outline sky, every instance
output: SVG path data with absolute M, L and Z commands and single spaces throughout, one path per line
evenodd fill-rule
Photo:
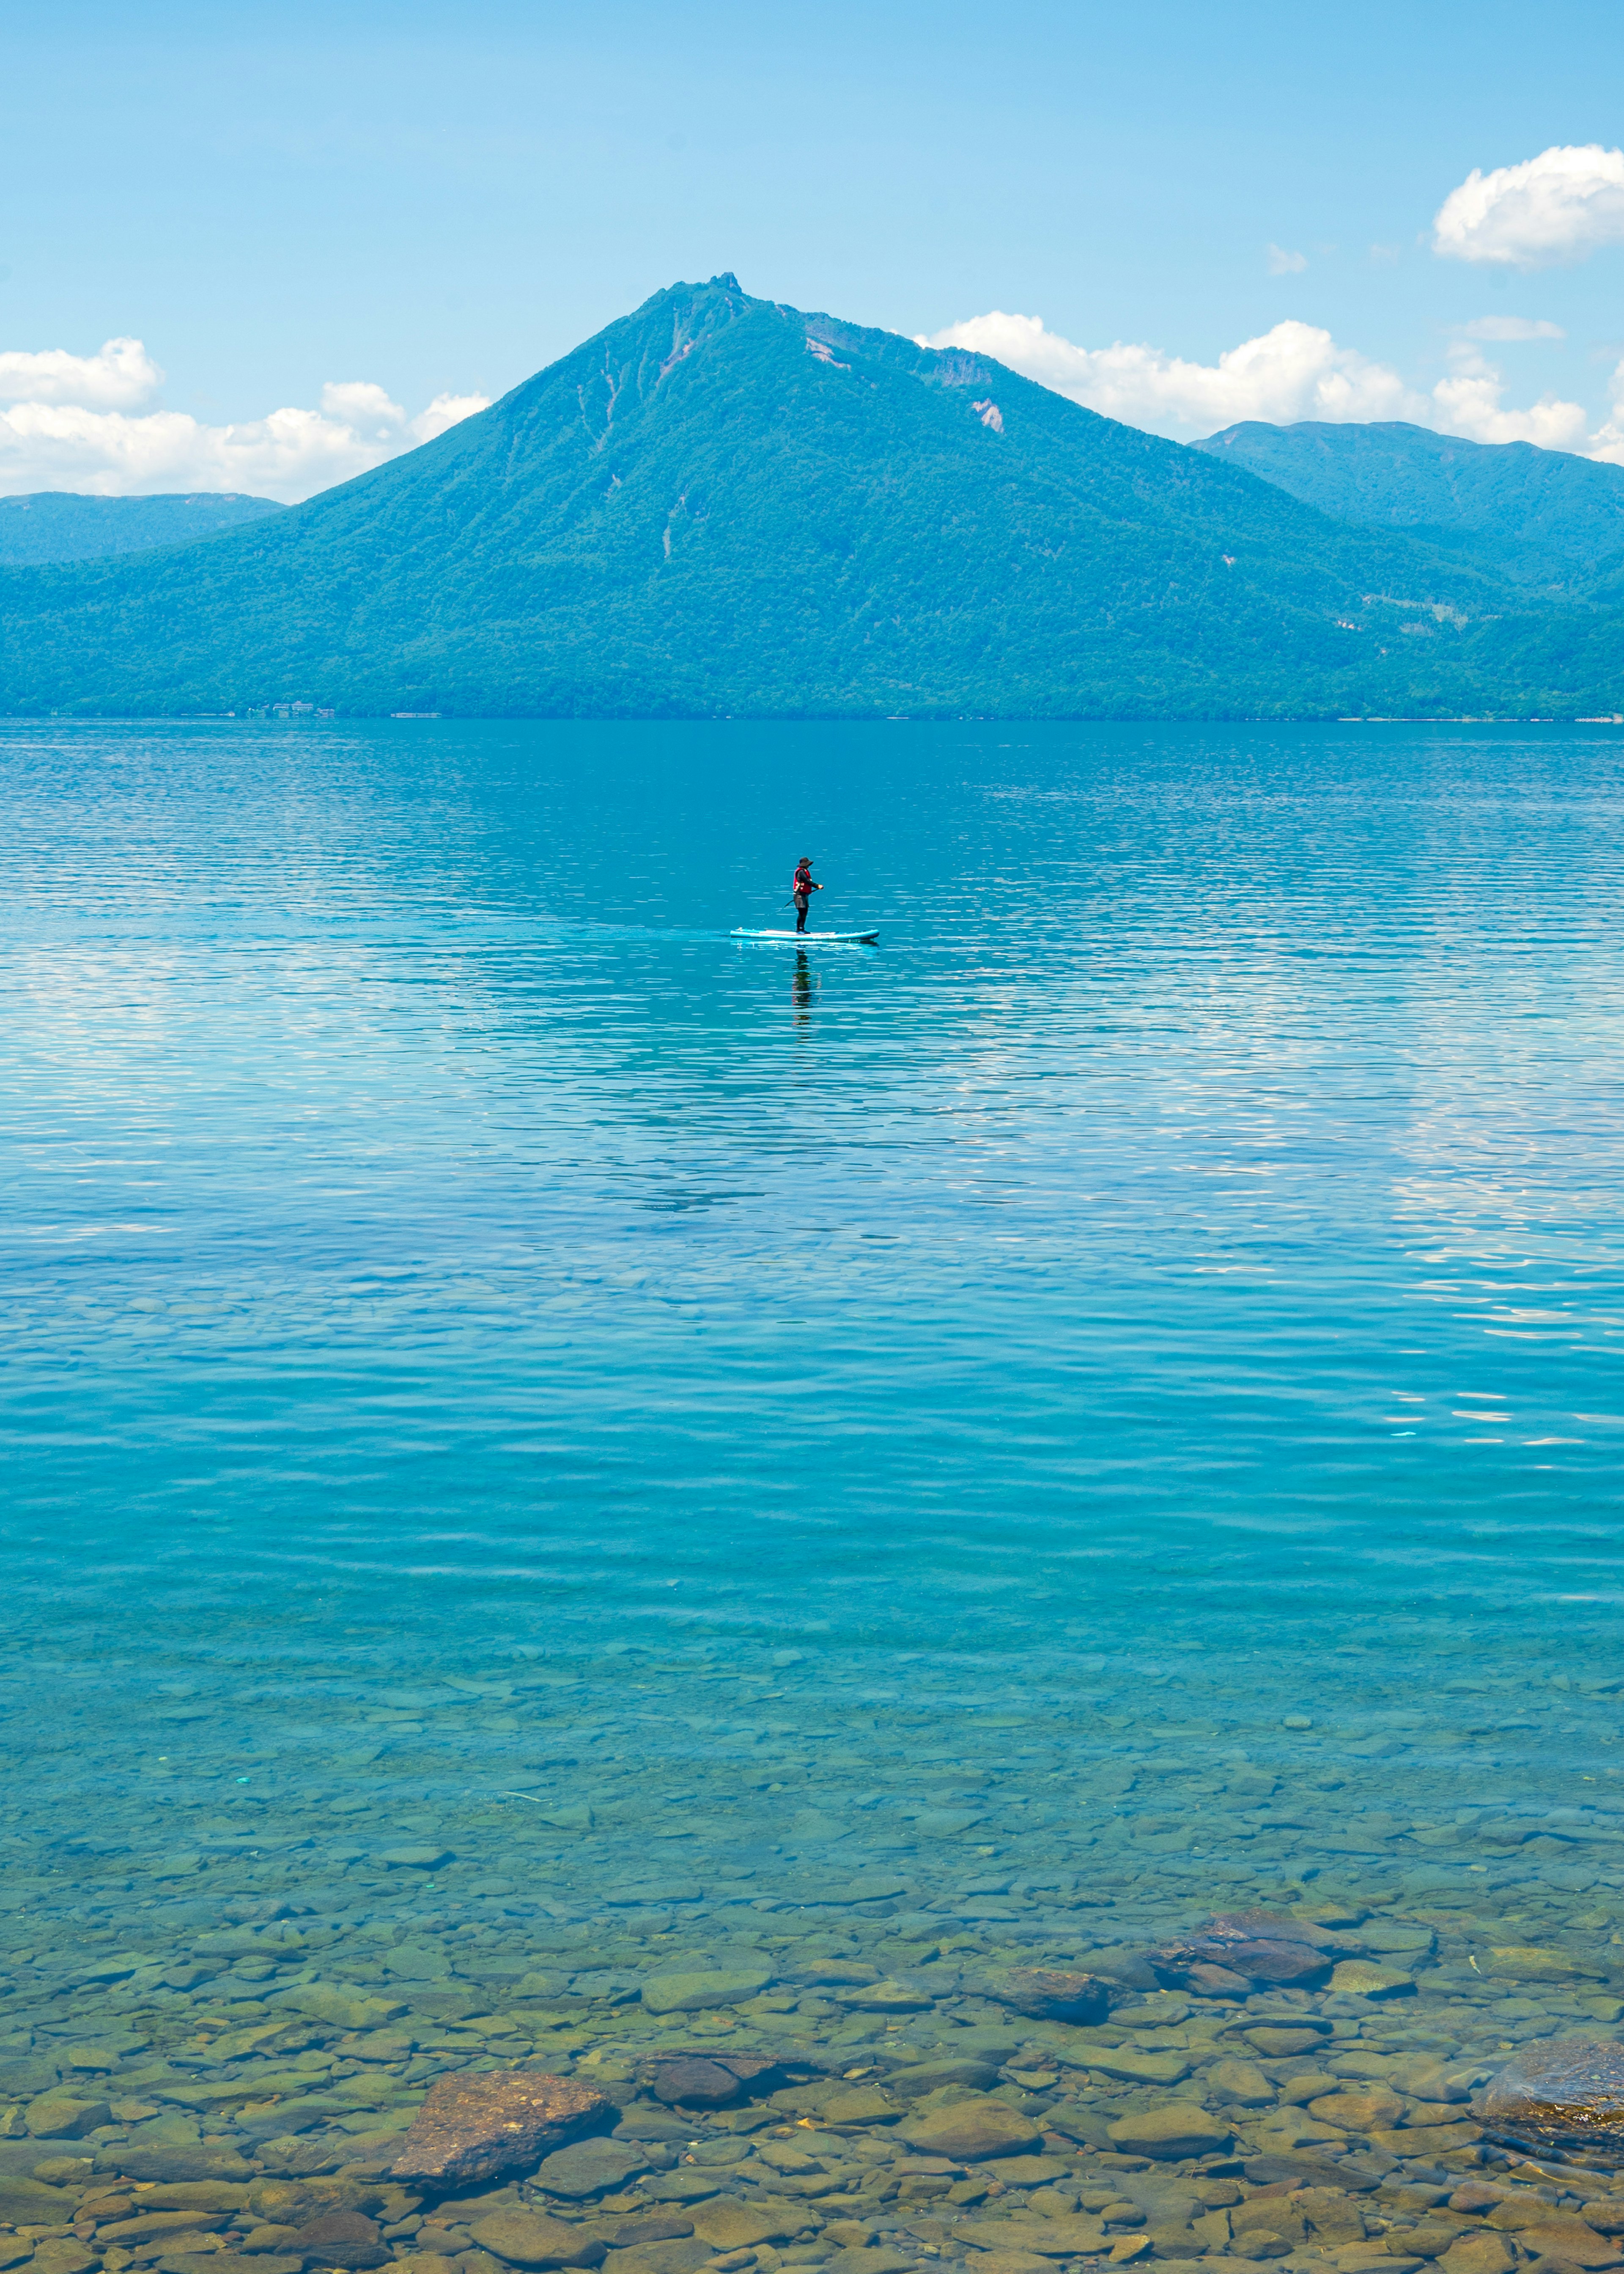
M 816 6 L 599 0 L 592 6 L 280 0 L 274 9 L 56 0 L 7 26 L 7 127 L 0 159 L 0 493 L 234 489 L 297 500 L 428 439 L 672 282 L 733 270 L 748 291 L 943 344 L 968 343 L 1110 415 L 1186 441 L 1243 418 L 1406 418 L 1485 441 L 1522 440 L 1624 462 L 1624 13 L 1592 0 L 1444 0 L 1337 11 L 1212 0 L 819 0 Z

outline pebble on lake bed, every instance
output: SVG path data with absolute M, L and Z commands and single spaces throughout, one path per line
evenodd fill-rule
M 1158 2160 L 1178 2160 L 1211 2154 L 1227 2147 L 1231 2136 L 1229 2125 L 1196 2102 L 1169 2097 L 1146 2111 L 1129 2114 L 1110 2124 L 1109 2135 L 1113 2146 L 1121 2152 L 1144 2155 Z
M 507 2208 L 473 2225 L 471 2231 L 476 2243 L 508 2263 L 527 2269 L 590 2266 L 600 2262 L 605 2245 L 577 2225 L 523 2207 Z
M 1112 2008 L 1129 1994 L 1121 1984 L 1094 1973 L 1055 1969 L 1013 1969 L 991 1982 L 994 1995 L 1019 2013 L 1041 2020 L 1078 2024 L 1097 2023 L 1107 2020 Z
M 1040 2126 L 1004 2100 L 977 2094 L 906 2121 L 898 2127 L 900 2137 L 925 2154 L 943 2156 L 962 2163 L 975 2163 L 1038 2147 L 1042 2137 Z
M 771 1968 L 763 1966 L 745 1969 L 698 1970 L 651 1976 L 643 1984 L 642 1999 L 645 2011 L 656 2014 L 696 2012 L 727 2006 L 752 1997 L 763 1991 L 772 1978 Z

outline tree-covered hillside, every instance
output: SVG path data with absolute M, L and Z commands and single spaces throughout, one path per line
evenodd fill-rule
M 1240 468 L 1101 418 L 992 363 L 748 297 L 728 275 L 668 290 L 438 440 L 295 509 L 188 551 L 0 575 L 0 707 L 13 712 L 188 713 L 297 698 L 350 713 L 424 710 L 467 714 L 1274 716 L 1611 710 L 1624 668 L 1614 614 L 1557 618 L 1512 599 L 1502 582 L 1402 537 L 1337 523 Z
M 45 492 L 0 499 L 0 565 L 26 566 L 74 561 L 194 541 L 285 510 L 275 501 L 237 493 L 205 493 L 133 497 L 104 497 L 63 492 Z
M 1524 443 L 1479 444 L 1401 423 L 1268 425 L 1247 421 L 1194 446 L 1229 464 L 1242 466 L 1335 519 L 1402 531 L 1522 583 L 1583 590 L 1603 563 L 1624 568 L 1624 468 Z

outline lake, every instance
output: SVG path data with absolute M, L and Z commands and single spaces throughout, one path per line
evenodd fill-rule
M 1312 1998 L 1355 2036 L 1427 2029 L 1464 2061 L 1575 2022 L 1612 2021 L 1624 1911 L 1624 1651 L 1619 1640 L 1623 742 L 1613 728 L 471 724 L 429 721 L 4 726 L 3 1149 L 9 1616 L 0 2097 L 75 2072 L 120 2083 L 91 2143 L 213 2140 L 318 2172 L 398 2129 L 432 2074 L 530 2058 L 621 2082 L 659 2044 L 799 2049 L 868 2075 L 1000 2026 L 997 1969 L 1140 1952 L 1233 1909 L 1315 1916 L 1391 1979 Z M 205 2106 L 166 2095 L 196 2035 L 318 2010 L 418 2033 L 356 2116 L 244 2090 Z M 727 937 L 777 922 L 799 854 L 824 882 L 806 951 Z M 816 1961 L 914 1985 L 895 2010 L 807 1983 Z M 665 2014 L 645 1981 L 732 1970 L 744 1989 Z M 876 949 L 818 946 L 816 930 L 874 922 Z

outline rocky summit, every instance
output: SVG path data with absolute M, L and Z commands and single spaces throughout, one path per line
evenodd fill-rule
M 978 354 L 945 350 L 748 294 L 726 275 L 670 288 L 438 440 L 317 498 L 196 544 L 66 565 L 0 569 L 0 710 L 15 714 L 236 714 L 280 702 L 346 713 L 584 716 L 1096 717 L 1568 716 L 1614 708 L 1624 620 L 1608 596 L 1551 597 L 1400 531 L 1335 520 L 1239 465 L 1102 418 Z M 432 1855 L 402 1852 L 400 1867 L 433 1868 Z

